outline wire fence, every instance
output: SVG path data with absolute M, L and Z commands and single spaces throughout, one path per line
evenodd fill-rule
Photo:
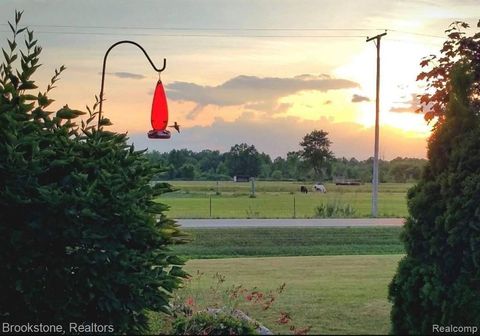
M 159 201 L 170 206 L 169 216 L 175 218 L 362 218 L 371 216 L 371 196 L 367 193 L 356 193 L 340 195 L 330 195 L 321 193 L 299 194 L 293 195 L 281 194 L 258 194 L 254 197 L 242 195 L 238 196 L 205 195 L 205 197 L 192 197 L 164 198 Z M 378 217 L 405 217 L 407 213 L 405 194 L 380 194 Z

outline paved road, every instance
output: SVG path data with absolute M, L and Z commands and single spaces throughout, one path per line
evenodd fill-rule
M 363 218 L 361 219 L 178 219 L 177 221 L 182 227 L 189 228 L 218 228 L 241 227 L 371 227 L 378 226 L 389 227 L 402 226 L 404 222 L 404 218 Z

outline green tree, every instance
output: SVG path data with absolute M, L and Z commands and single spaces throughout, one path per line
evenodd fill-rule
M 286 175 L 291 178 L 295 178 L 297 179 L 301 178 L 300 174 L 301 166 L 300 158 L 301 158 L 300 154 L 301 153 L 292 151 L 287 153 L 286 162 Z
M 322 130 L 315 130 L 310 133 L 304 136 L 300 144 L 302 148 L 301 155 L 304 160 L 309 163 L 314 170 L 316 177 L 324 178 L 327 173 L 326 170 L 329 169 L 330 161 L 334 158 L 333 154 L 330 149 L 331 142 L 328 138 L 328 133 Z
M 241 175 L 247 175 L 252 177 L 256 177 L 260 172 L 260 168 L 261 162 L 260 155 L 254 145 L 249 146 L 247 143 L 243 143 L 241 144 L 237 144 L 231 147 L 230 151 L 226 155 L 226 164 L 229 170 L 230 176 Z
M 444 44 L 440 57 L 430 57 L 421 62 L 421 66 L 432 66 L 429 70 L 420 74 L 418 79 L 427 81 L 427 93 L 420 98 L 428 112 L 425 116 L 427 120 L 438 118 L 428 144 L 428 163 L 419 183 L 408 192 L 409 215 L 403 234 L 407 255 L 400 263 L 389 289 L 389 297 L 393 304 L 391 315 L 392 319 L 392 331 L 397 334 L 429 334 L 433 332 L 432 325 L 480 325 L 480 215 L 479 211 L 480 197 L 480 32 L 467 38 L 461 30 L 469 25 L 455 21 L 447 32 L 449 38 Z
M 271 175 L 271 178 L 274 180 L 282 180 L 283 178 L 282 172 L 279 170 L 274 170 Z
M 32 94 L 37 87 L 31 77 L 40 65 L 39 60 L 41 49 L 30 30 L 19 27 L 21 13 L 15 13 L 15 24 L 10 24 L 13 35 L 3 53 L 5 59 L 0 69 L 0 280 L 2 290 L 0 305 L 0 317 L 2 321 L 16 324 L 37 323 L 69 324 L 74 322 L 113 325 L 115 333 L 139 333 L 148 331 L 146 310 L 169 312 L 169 297 L 185 275 L 181 268 L 182 262 L 167 249 L 169 245 L 183 240 L 176 224 L 163 214 L 167 207 L 153 200 L 161 194 L 170 190 L 167 184 L 148 185 L 158 170 L 142 153 L 126 143 L 126 135 L 103 130 L 111 123 L 104 117 L 96 127 L 98 100 L 89 114 L 65 106 L 55 113 L 46 109 L 54 101 L 47 97 L 65 67 L 58 69 L 44 93 Z M 17 43 L 22 33 L 26 33 L 25 48 L 20 51 Z M 86 117 L 78 126 L 77 121 L 82 114 Z
M 197 154 L 195 155 L 198 161 L 198 165 L 200 170 L 202 173 L 210 171 L 215 172 L 222 160 L 220 153 L 218 150 L 213 151 L 206 149 L 208 150 L 203 150 Z
M 183 165 L 180 168 L 180 174 L 181 178 L 188 180 L 194 180 L 196 175 L 195 168 L 195 166 L 191 164 L 188 163 Z

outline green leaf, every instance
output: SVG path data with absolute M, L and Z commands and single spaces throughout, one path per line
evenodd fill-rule
M 38 88 L 34 83 L 33 81 L 27 81 L 25 82 L 21 82 L 23 83 L 19 86 L 19 90 L 30 90 Z
M 18 77 L 14 76 L 16 75 L 10 74 L 8 77 L 14 86 L 15 87 L 17 87 L 19 83 L 19 81 Z
M 12 24 L 9 22 L 8 21 L 8 26 L 9 24 L 10 28 L 15 35 L 16 31 Z
M 40 93 L 38 95 L 38 104 L 43 107 L 46 107 L 50 105 L 50 104 L 55 101 L 52 99 L 47 99 L 49 98 L 45 95 Z
M 77 117 L 70 109 L 66 109 L 62 108 L 63 109 L 58 110 L 56 114 L 56 117 L 62 119 L 72 119 Z
M 23 11 L 19 11 L 15 10 L 15 21 L 17 25 L 18 25 L 18 24 L 20 21 L 23 14 Z
M 68 107 L 68 105 L 65 105 L 64 107 L 57 111 L 56 116 L 57 117 L 61 119 L 73 119 L 81 115 L 83 115 L 87 113 L 77 110 L 73 110 Z
M 37 100 L 37 96 L 29 94 L 25 94 L 24 96 L 23 94 L 24 99 L 27 100 Z
M 8 65 L 10 62 L 11 64 L 10 59 L 10 58 L 7 52 L 2 48 L 2 51 L 5 59 Z
M 107 118 L 103 118 L 102 116 L 102 119 L 100 121 L 100 126 L 108 126 L 113 125 L 109 119 Z
M 25 39 L 25 43 L 28 49 L 30 49 L 34 47 L 36 45 L 37 41 L 38 40 L 34 40 L 34 41 L 30 43 L 26 40 Z
M 9 40 L 7 40 L 10 47 L 10 50 L 13 51 L 14 51 L 17 45 L 17 44 L 14 40 L 13 42 Z
M 45 118 L 49 116 L 52 112 L 48 112 L 43 110 L 39 107 L 38 107 L 32 111 L 32 115 L 33 117 L 38 119 L 41 118 Z
M 169 273 L 169 275 L 171 275 L 177 277 L 186 278 L 189 274 L 182 269 L 182 268 L 177 266 L 173 266 Z

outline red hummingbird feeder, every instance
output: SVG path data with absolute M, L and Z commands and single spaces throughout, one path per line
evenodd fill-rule
M 159 79 L 156 85 L 152 104 L 151 115 L 151 124 L 153 129 L 148 132 L 148 138 L 153 139 L 168 139 L 171 137 L 171 133 L 166 129 L 168 125 L 168 106 L 165 91 L 162 83 L 160 79 Z
M 165 91 L 161 80 L 159 79 L 156 85 L 152 104 L 151 115 L 151 124 L 153 129 L 148 132 L 148 138 L 153 139 L 168 139 L 171 137 L 171 133 L 165 128 L 170 127 L 174 128 L 180 133 L 180 126 L 175 122 L 173 126 L 168 126 L 168 106 Z M 98 127 L 100 128 L 102 117 L 103 96 L 104 88 L 106 64 L 108 53 L 116 46 L 122 44 L 130 44 L 140 48 L 150 63 L 154 70 L 158 72 L 159 76 L 162 71 L 166 69 L 166 59 L 163 60 L 163 68 L 158 68 L 156 67 L 143 47 L 134 41 L 124 40 L 115 43 L 111 45 L 105 54 L 103 62 L 101 87 L 100 94 L 100 102 L 98 118 Z

